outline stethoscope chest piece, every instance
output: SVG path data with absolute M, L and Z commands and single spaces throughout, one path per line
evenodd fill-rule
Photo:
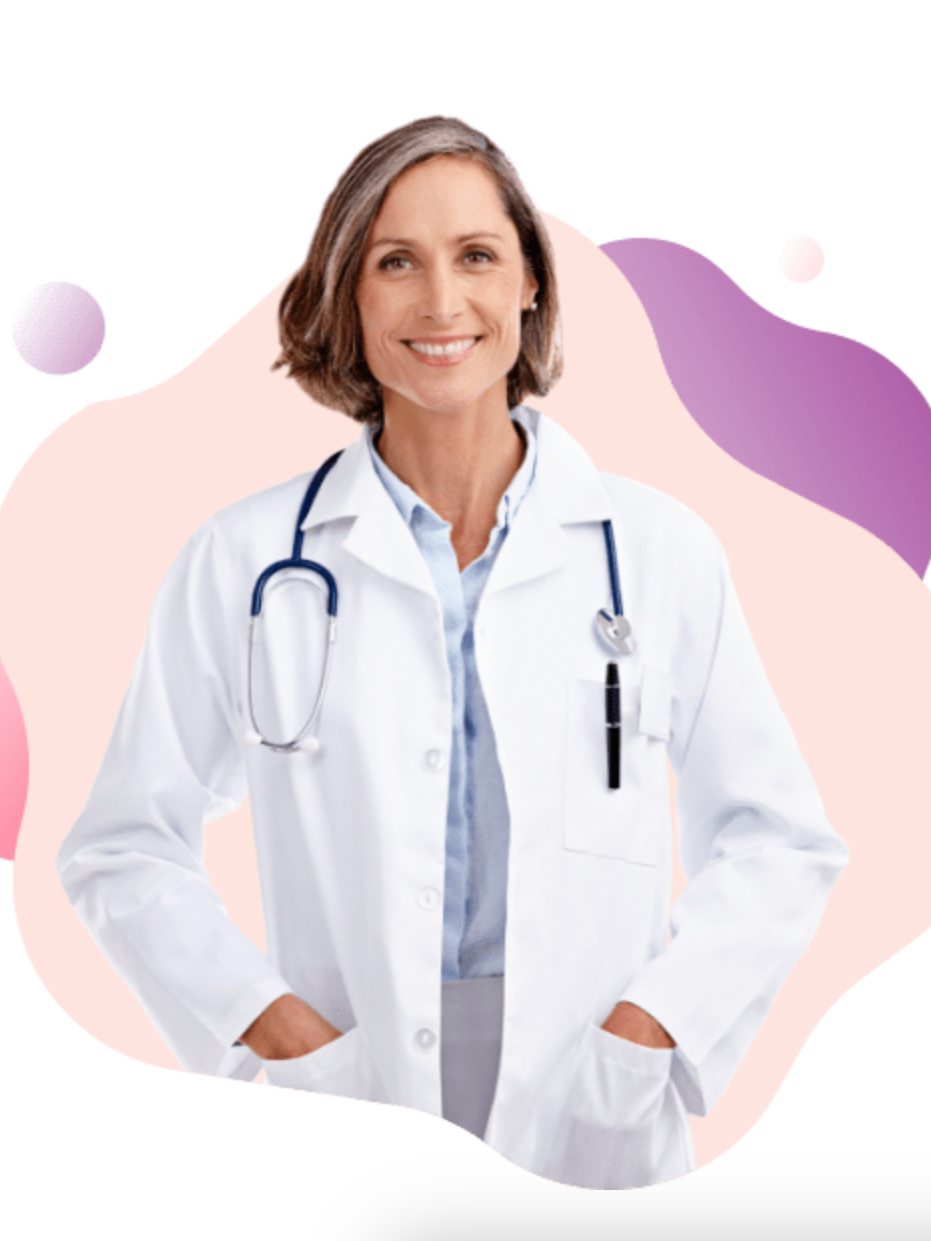
M 607 609 L 600 609 L 596 616 L 597 627 L 602 637 L 612 650 L 624 654 L 631 654 L 633 650 L 631 625 L 624 616 L 620 614 L 612 616 Z

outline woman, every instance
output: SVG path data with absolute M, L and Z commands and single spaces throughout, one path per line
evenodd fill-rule
M 547 391 L 561 371 L 556 277 L 547 233 L 512 167 L 489 140 L 458 121 L 432 117 L 375 141 L 350 166 L 327 203 L 305 264 L 281 304 L 282 363 L 311 395 L 367 424 L 364 433 L 327 469 L 254 496 L 217 515 L 196 534 L 169 573 L 153 610 L 147 641 L 90 802 L 60 852 L 59 871 L 71 899 L 186 1068 L 251 1079 L 263 1063 L 271 1083 L 414 1106 L 457 1121 L 521 1166 L 571 1184 L 618 1189 L 670 1179 L 694 1166 L 686 1110 L 704 1114 L 725 1087 L 792 964 L 805 947 L 846 857 L 759 665 L 714 535 L 681 505 L 625 479 L 602 475 L 563 429 L 520 404 Z M 249 790 L 270 947 L 266 959 L 227 918 L 201 864 L 203 823 L 233 808 Z M 675 907 L 666 946 L 671 856 L 666 753 L 679 774 L 679 846 L 690 885 Z M 618 670 L 621 729 L 606 711 L 608 664 Z M 321 680 L 327 684 L 321 709 L 306 719 Z M 246 604 L 260 615 L 250 649 Z M 338 639 L 331 643 L 325 608 L 337 613 Z M 254 590 L 267 565 L 285 566 Z

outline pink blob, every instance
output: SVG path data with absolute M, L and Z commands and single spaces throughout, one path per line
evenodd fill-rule
M 24 722 L 16 694 L 2 664 L 0 664 L 0 858 L 12 860 L 24 812 L 28 783 L 28 752 Z
M 81 369 L 94 359 L 102 345 L 105 332 L 104 315 L 95 298 L 81 287 L 67 282 L 54 282 L 39 286 L 30 293 L 21 306 L 13 327 L 14 344 L 25 361 L 36 369 L 48 374 L 69 374 Z
M 780 271 L 788 278 L 796 282 L 803 282 L 811 280 L 819 274 L 824 264 L 824 253 L 819 244 L 811 238 L 798 236 L 790 238 L 786 243 L 779 260 Z

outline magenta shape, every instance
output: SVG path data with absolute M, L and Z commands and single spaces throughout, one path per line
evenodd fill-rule
M 922 577 L 931 559 L 931 412 L 927 401 L 912 381 L 885 356 L 853 340 L 791 324 L 759 306 L 710 260 L 683 246 L 650 238 L 611 242 L 601 247 L 630 282 L 652 324 L 667 374 L 690 414 L 719 446 L 752 470 L 864 527 L 889 545 Z
M 12 860 L 24 812 L 28 783 L 28 750 L 23 718 L 15 692 L 2 664 L 0 664 L 0 858 Z
M 105 332 L 105 322 L 101 308 L 92 295 L 78 285 L 65 282 L 53 282 L 36 287 L 21 305 L 13 327 L 14 344 L 25 361 L 36 369 L 48 374 L 66 374 L 80 370 L 95 358 L 103 343 Z

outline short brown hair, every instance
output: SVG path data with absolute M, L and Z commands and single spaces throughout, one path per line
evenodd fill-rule
M 527 395 L 546 395 L 562 372 L 561 335 L 554 255 L 546 229 L 510 161 L 487 137 L 455 118 L 434 117 L 418 120 L 386 134 L 365 148 L 345 171 L 326 202 L 304 264 L 289 282 L 279 306 L 279 327 L 282 350 L 272 369 L 287 365 L 289 374 L 312 398 L 359 421 L 378 423 L 382 417 L 381 387 L 367 367 L 355 294 L 369 233 L 393 182 L 408 168 L 439 156 L 456 156 L 478 159 L 496 179 L 506 212 L 516 227 L 525 263 L 539 285 L 536 311 L 523 313 L 520 356 L 508 376 L 508 408 L 518 406 Z

